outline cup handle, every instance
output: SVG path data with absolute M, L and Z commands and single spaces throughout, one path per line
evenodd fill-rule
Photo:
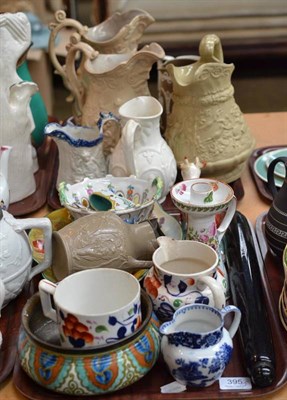
M 269 166 L 267 172 L 267 185 L 270 192 L 274 199 L 278 192 L 278 190 L 275 183 L 275 179 L 274 172 L 276 165 L 280 162 L 284 163 L 285 167 L 285 179 L 287 176 L 287 157 L 279 157 L 275 159 L 269 164 Z
M 212 277 L 210 276 L 203 276 L 198 279 L 198 283 L 202 283 L 206 285 L 211 291 L 214 299 L 214 306 L 220 310 L 225 306 L 226 302 L 224 291 L 220 284 Z
M 235 195 L 230 202 L 226 211 L 226 213 L 220 225 L 217 229 L 218 240 L 219 244 L 225 232 L 230 224 L 233 217 L 235 213 L 237 203 Z
M 38 285 L 40 297 L 43 313 L 46 317 L 56 322 L 57 322 L 57 317 L 56 310 L 53 308 L 51 298 L 54 295 L 57 285 L 49 280 L 43 279 L 39 282 L 39 287 Z
M 241 312 L 238 307 L 237 307 L 233 305 L 228 305 L 221 310 L 221 313 L 224 319 L 228 313 L 229 314 L 230 312 L 234 312 L 234 318 L 228 330 L 229 333 L 231 338 L 233 338 L 239 326 L 241 319 Z

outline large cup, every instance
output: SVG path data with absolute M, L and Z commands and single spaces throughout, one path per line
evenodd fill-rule
M 57 323 L 60 334 L 61 345 L 66 348 L 89 348 L 107 345 L 129 336 L 140 326 L 142 318 L 141 314 L 140 287 L 138 280 L 131 274 L 121 270 L 109 268 L 101 268 L 97 269 L 80 271 L 67 277 L 57 284 L 45 279 L 41 280 L 39 284 L 39 291 L 44 315 Z M 52 297 L 55 307 L 52 305 Z
M 166 237 L 159 237 L 157 240 L 160 246 L 153 254 L 153 262 L 154 266 L 149 271 L 144 280 L 144 285 L 145 289 L 150 296 L 153 302 L 155 312 L 160 320 L 164 321 L 172 319 L 174 312 L 179 308 L 185 305 L 195 303 L 202 303 L 214 306 L 220 309 L 225 306 L 225 297 L 223 283 L 223 276 L 217 273 L 218 262 L 219 260 L 217 252 L 211 247 L 201 242 L 186 240 L 176 240 Z

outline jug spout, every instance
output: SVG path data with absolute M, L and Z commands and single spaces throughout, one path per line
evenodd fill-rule
M 1 146 L 0 149 L 0 209 L 4 209 L 7 210 L 9 206 L 10 198 L 9 194 L 8 173 L 8 167 L 9 157 L 12 147 L 10 146 Z

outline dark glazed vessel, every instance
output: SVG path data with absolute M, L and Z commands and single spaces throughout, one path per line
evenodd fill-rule
M 271 332 L 262 285 L 259 261 L 254 242 L 252 232 L 246 217 L 237 211 L 223 239 L 224 251 L 230 286 L 232 301 L 241 311 L 241 322 L 239 327 L 239 331 L 242 350 L 244 356 L 245 366 L 253 384 L 260 387 L 265 387 L 272 384 L 276 376 L 275 357 Z
M 273 202 L 267 214 L 265 226 L 265 232 L 266 238 L 268 245 L 272 252 L 282 259 L 284 249 L 287 243 L 287 157 L 280 157 L 273 160 L 270 164 L 268 168 L 267 177 L 268 183 L 268 187 L 273 197 Z M 279 162 L 283 162 L 285 169 L 285 176 L 284 181 L 282 187 L 278 190 L 276 187 L 274 178 L 275 168 Z

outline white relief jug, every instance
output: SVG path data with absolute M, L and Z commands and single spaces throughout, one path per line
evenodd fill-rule
M 31 136 L 35 126 L 30 107 L 30 100 L 32 95 L 38 90 L 38 86 L 34 82 L 22 81 L 17 72 L 17 65 L 19 60 L 28 49 L 31 43 L 31 27 L 27 16 L 23 13 L 4 13 L 0 15 L 0 79 L 1 83 L 0 100 L 0 118 L 1 130 L 0 145 L 5 146 L 12 146 L 12 150 L 9 158 L 8 183 L 10 190 L 10 202 L 13 203 L 22 200 L 36 191 L 36 184 L 34 174 L 38 167 L 38 162 L 35 154 L 35 150 L 32 145 Z
M 57 145 L 59 152 L 59 167 L 56 186 L 59 187 L 60 182 L 65 182 L 72 184 L 80 182 L 85 178 L 100 178 L 107 175 L 107 164 L 103 146 L 104 140 L 104 125 L 109 122 L 108 132 L 112 137 L 120 128 L 119 120 L 111 113 L 101 113 L 98 122 L 98 126 L 90 127 L 76 125 L 69 119 L 65 124 L 61 125 L 57 123 L 53 123 L 47 124 L 44 130 L 44 134 L 53 138 Z
M 158 100 L 151 96 L 139 96 L 124 103 L 119 109 L 119 113 L 122 119 L 124 125 L 121 138 L 110 157 L 109 164 L 109 173 L 115 176 L 124 176 L 135 175 L 139 178 L 147 180 L 151 182 L 158 177 L 163 181 L 163 189 L 160 201 L 163 201 L 174 183 L 176 179 L 177 169 L 176 162 L 172 151 L 162 136 L 160 130 L 160 117 L 162 113 L 162 107 Z

